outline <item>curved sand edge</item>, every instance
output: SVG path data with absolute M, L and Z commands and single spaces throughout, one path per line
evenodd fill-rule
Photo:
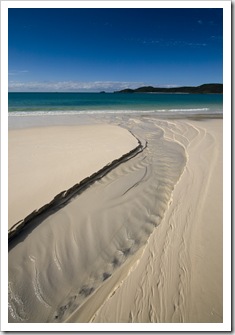
M 87 321 L 96 323 L 103 322 L 115 322 L 136 323 L 147 322 L 168 323 L 197 322 L 218 323 L 223 322 L 223 259 L 222 178 L 222 120 L 198 121 L 178 121 L 158 122 L 168 138 L 173 138 L 186 146 L 188 161 L 184 171 L 175 187 L 172 196 L 172 201 L 161 223 L 153 232 L 141 256 L 118 288 L 113 289 Z M 73 322 L 79 322 L 74 316 Z M 125 298 L 128 291 L 128 300 Z
M 87 132 L 87 136 L 92 137 L 96 142 L 97 138 L 97 129 L 101 131 L 107 143 L 107 129 L 114 131 L 118 134 L 118 144 L 116 139 L 110 137 L 108 142 L 105 147 L 105 159 L 96 156 L 99 160 L 98 166 L 105 165 L 84 179 L 79 178 L 84 174 L 84 171 L 76 176 L 79 182 L 71 187 L 58 193 L 50 202 L 46 203 L 38 209 L 34 210 L 22 220 L 20 220 L 10 227 L 8 231 L 8 240 L 10 240 L 20 233 L 24 229 L 28 226 L 33 219 L 48 212 L 48 216 L 51 211 L 55 212 L 58 209 L 66 205 L 70 199 L 79 194 L 89 187 L 92 184 L 104 176 L 110 171 L 119 165 L 135 156 L 146 147 L 146 143 L 142 144 L 140 141 L 132 132 L 120 127 L 108 125 L 93 125 L 95 126 L 59 127 L 47 128 L 27 129 L 31 135 L 33 130 L 35 137 L 38 131 L 43 131 L 44 137 L 44 141 L 51 141 L 52 137 L 55 132 L 69 128 L 69 131 L 75 130 L 76 131 L 81 132 L 81 128 Z M 111 159 L 116 151 L 123 154 L 110 162 Z M 115 145 L 121 145 L 121 150 L 116 150 Z M 21 133 L 26 130 L 17 130 L 15 136 L 21 132 Z M 125 154 L 123 148 L 125 147 L 129 151 Z M 98 146 L 98 156 L 102 156 Z M 110 148 L 112 148 L 112 154 L 110 154 Z M 44 176 L 49 180 L 50 176 Z M 50 138 L 47 137 L 50 132 Z M 85 155 L 84 160 L 89 153 Z M 44 159 L 45 164 L 48 162 Z M 14 166 L 14 170 L 18 168 Z M 95 169 L 93 166 L 91 171 Z M 136 141 L 137 146 L 134 146 Z M 87 143 L 84 146 L 86 149 Z M 27 156 L 27 149 L 25 153 Z M 129 150 L 132 146 L 133 149 Z M 44 157 L 40 157 L 42 160 Z M 77 153 L 79 154 L 79 149 Z

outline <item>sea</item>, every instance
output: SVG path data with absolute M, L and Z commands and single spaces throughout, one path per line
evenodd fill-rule
M 80 114 L 117 113 L 152 113 L 161 115 L 174 114 L 194 114 L 217 114 L 219 115 L 223 113 L 223 94 L 186 94 L 138 93 L 31 93 L 22 93 L 10 92 L 8 95 L 8 115 L 11 116 L 43 115 Z

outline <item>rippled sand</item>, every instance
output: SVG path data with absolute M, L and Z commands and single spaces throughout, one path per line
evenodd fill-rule
M 223 315 L 222 308 L 222 120 L 163 120 L 152 117 L 129 116 L 103 116 L 92 120 L 101 123 L 112 123 L 131 130 L 142 143 L 147 142 L 147 147 L 136 156 L 118 166 L 68 203 L 50 215 L 35 219 L 31 225 L 32 229 L 26 230 L 13 239 L 9 246 L 9 322 L 222 322 Z

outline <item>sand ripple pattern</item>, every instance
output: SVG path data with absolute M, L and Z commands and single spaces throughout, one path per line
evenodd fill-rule
M 222 296 L 222 272 L 221 243 L 219 238 L 214 235 L 217 242 L 213 244 L 208 237 L 214 229 L 215 222 L 208 216 L 206 221 L 202 215 L 210 183 L 211 173 L 203 173 L 208 165 L 211 172 L 218 164 L 218 154 L 214 136 L 201 126 L 200 122 L 180 121 L 171 120 L 163 121 L 158 120 L 156 123 L 165 133 L 166 138 L 175 140 L 183 145 L 186 149 L 193 148 L 197 154 L 193 156 L 192 151 L 187 159 L 187 164 L 181 177 L 184 187 L 175 188 L 175 196 L 161 223 L 150 237 L 136 267 L 123 281 L 118 289 L 104 301 L 102 305 L 93 316 L 91 320 L 93 322 L 156 323 L 223 322 Z M 198 231 L 201 236 L 206 236 L 204 240 L 197 237 Z M 212 260 L 214 252 L 216 253 L 215 264 Z M 205 273 L 200 269 L 201 262 Z M 209 229 L 205 235 L 206 225 Z M 193 192 L 199 188 L 201 192 Z M 209 242 L 210 248 L 206 248 Z M 221 227 L 218 228 L 221 234 Z
M 148 144 L 147 148 L 135 157 L 117 167 L 58 211 L 46 218 L 26 236 L 22 232 L 12 243 L 9 252 L 9 322 L 89 322 L 104 302 L 112 296 L 141 256 L 142 251 L 155 228 L 160 224 L 171 200 L 172 192 L 184 169 L 187 159 L 184 146 L 188 146 L 187 127 L 179 127 L 172 123 L 171 134 L 167 134 L 163 121 L 154 121 L 150 119 L 132 118 L 118 116 L 112 121 L 131 130 L 138 138 L 147 140 Z M 102 291 L 102 299 L 95 299 L 100 303 L 91 304 L 89 313 L 85 307 L 98 293 Z M 149 321 L 158 321 L 160 315 L 155 319 L 156 312 L 153 305 L 149 313 Z M 164 282 L 163 272 L 160 277 L 159 286 Z M 110 121 L 104 116 L 101 121 Z M 180 296 L 176 301 L 176 309 L 179 300 Z M 129 323 L 133 317 L 130 313 Z

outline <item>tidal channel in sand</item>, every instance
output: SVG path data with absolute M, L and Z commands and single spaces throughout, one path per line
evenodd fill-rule
M 105 124 L 120 125 L 132 131 L 140 140 L 147 141 L 147 148 L 130 160 L 120 165 L 95 183 L 65 206 L 36 225 L 30 233 L 22 233 L 10 243 L 9 256 L 9 322 L 222 322 L 223 317 L 222 304 L 222 120 L 163 120 L 148 116 L 103 116 L 98 119 L 90 117 L 93 122 Z M 68 169 L 62 178 L 63 171 L 58 172 L 62 179 L 67 179 Z M 132 148 L 138 143 L 133 136 Z M 108 143 L 110 137 L 106 137 L 104 141 Z M 102 155 L 104 149 L 97 154 Z M 111 152 L 114 145 L 110 144 Z

